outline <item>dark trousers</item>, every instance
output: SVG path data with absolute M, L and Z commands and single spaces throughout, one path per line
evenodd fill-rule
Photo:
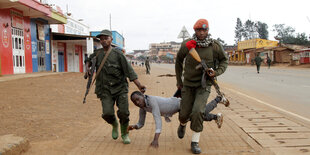
M 256 65 L 257 69 L 257 72 L 261 71 L 260 70 L 260 65 Z
M 205 110 L 204 119 L 203 117 L 204 121 L 211 121 L 216 119 L 218 117 L 214 114 L 210 113 L 211 111 L 217 107 L 218 102 L 217 102 L 214 100 L 213 100 L 207 104 L 205 108 Z
M 197 132 L 201 132 L 203 129 L 203 120 L 204 122 L 203 116 L 205 112 L 205 109 L 206 103 L 210 93 L 210 85 L 206 88 L 198 87 L 192 87 L 184 86 L 182 89 L 182 98 L 180 106 L 179 119 L 180 123 L 185 123 L 189 121 L 190 120 L 191 122 L 190 127 L 193 131 Z
M 146 74 L 150 74 L 150 68 L 148 67 L 146 67 Z
M 128 100 L 128 96 L 127 92 L 123 93 L 121 93 L 114 95 L 112 95 L 108 92 L 110 91 L 104 91 L 106 92 L 102 95 L 100 97 L 101 102 L 102 106 L 102 118 L 107 122 L 110 124 L 111 124 L 116 120 L 114 108 L 115 103 L 118 108 L 117 113 L 117 115 L 119 119 L 120 124 L 124 125 L 128 123 L 129 121 L 129 117 Z

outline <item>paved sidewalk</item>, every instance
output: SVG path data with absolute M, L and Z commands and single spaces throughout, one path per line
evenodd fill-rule
M 130 132 L 130 137 L 133 142 L 129 145 L 122 144 L 121 137 L 114 141 L 111 137 L 111 126 L 103 122 L 96 128 L 75 147 L 69 154 L 130 154 L 128 155 L 145 154 L 191 154 L 190 147 L 191 137 L 192 133 L 188 125 L 184 139 L 179 139 L 176 132 L 178 125 L 178 114 L 174 115 L 171 123 L 166 123 L 163 119 L 163 129 L 159 141 L 159 149 L 150 148 L 150 144 L 154 136 L 155 126 L 154 121 L 151 114 L 147 114 L 146 123 L 142 129 L 138 130 L 134 130 Z M 221 129 L 218 129 L 215 122 L 204 123 L 204 129 L 201 135 L 200 144 L 202 150 L 202 154 L 272 154 L 269 150 L 262 147 L 251 138 L 232 121 L 230 117 L 224 115 L 224 123 Z M 175 77 L 166 76 L 158 77 L 160 75 L 175 74 L 169 70 L 163 70 L 160 68 L 152 68 L 151 75 L 146 75 L 140 70 L 136 69 L 139 75 L 140 82 L 147 86 L 146 94 L 167 97 L 172 96 L 176 88 L 175 85 Z M 130 124 L 135 124 L 138 120 L 138 108 L 134 106 L 130 102 Z M 213 112 L 216 113 L 227 109 L 223 105 L 219 105 L 218 108 Z M 131 83 L 130 88 L 130 92 L 136 90 L 135 86 Z M 213 93 L 210 99 L 215 96 Z
M 290 154 L 310 154 L 310 123 L 306 120 L 302 120 L 299 118 L 265 105 L 259 100 L 252 96 L 246 95 L 246 93 L 238 92 L 238 88 L 234 88 L 229 85 L 220 83 L 221 88 L 225 93 L 231 102 L 231 106 L 227 108 L 220 104 L 212 113 L 222 112 L 224 115 L 224 124 L 219 130 L 214 122 L 205 122 L 203 131 L 201 135 L 200 144 L 202 150 L 202 154 L 277 154 L 281 155 Z M 155 123 L 151 114 L 148 112 L 145 126 L 139 130 L 130 131 L 130 137 L 133 142 L 129 145 L 123 145 L 120 137 L 116 140 L 111 139 L 111 126 L 102 121 L 75 147 L 71 150 L 69 154 L 156 154 L 191 154 L 190 147 L 190 142 L 192 133 L 188 125 L 185 136 L 182 140 L 177 137 L 178 117 L 177 113 L 171 118 L 172 122 L 168 123 L 163 120 L 163 129 L 159 141 L 159 147 L 157 150 L 149 146 L 153 138 L 155 129 Z M 174 69 L 163 65 L 154 65 L 151 71 L 151 75 L 146 75 L 144 68 L 134 68 L 139 75 L 139 79 L 141 83 L 147 86 L 147 94 L 158 96 L 169 97 L 175 92 L 176 88 L 175 84 Z M 44 73 L 37 73 L 13 75 L 0 77 L 0 82 L 22 78 L 34 77 L 58 74 L 64 73 L 42 72 Z M 138 120 L 138 109 L 130 101 L 130 124 L 135 124 Z M 130 93 L 137 90 L 133 83 L 130 83 Z M 213 89 L 209 99 L 215 98 L 215 92 Z
M 290 112 L 287 113 L 277 109 L 272 108 L 261 103 L 262 101 L 230 88 L 223 87 L 226 94 L 231 102 L 232 103 L 230 107 L 226 109 L 222 109 L 224 114 L 232 120 L 242 130 L 251 138 L 255 140 L 258 144 L 264 148 L 269 149 L 274 153 L 279 155 L 290 154 L 310 154 L 310 123 L 307 118 L 302 119 L 298 117 L 292 116 Z

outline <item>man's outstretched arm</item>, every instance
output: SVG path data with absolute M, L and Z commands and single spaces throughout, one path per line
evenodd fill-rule
M 129 125 L 127 129 L 127 133 L 128 132 L 131 130 L 135 129 L 139 129 L 143 127 L 145 123 L 146 113 L 146 111 L 145 110 L 140 108 L 139 113 L 139 120 L 137 124 L 133 125 Z

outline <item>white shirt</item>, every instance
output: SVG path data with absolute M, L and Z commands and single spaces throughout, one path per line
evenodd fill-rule
M 168 98 L 167 98 L 156 96 L 145 95 L 145 101 L 146 105 L 144 108 L 140 108 L 139 115 L 139 122 L 136 124 L 138 128 L 139 129 L 143 127 L 145 122 L 146 112 L 151 112 L 153 115 L 155 121 L 156 127 L 155 133 L 159 133 L 161 132 L 162 124 L 161 116 L 165 117 L 166 121 L 169 122 L 171 122 L 170 121 L 169 117 L 173 117 L 171 116 L 176 113 L 180 110 L 180 104 L 181 98 L 172 97 Z

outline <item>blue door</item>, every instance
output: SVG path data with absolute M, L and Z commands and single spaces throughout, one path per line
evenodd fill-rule
M 64 53 L 62 52 L 58 52 L 58 61 L 59 65 L 58 63 L 59 68 L 59 72 L 64 72 Z

